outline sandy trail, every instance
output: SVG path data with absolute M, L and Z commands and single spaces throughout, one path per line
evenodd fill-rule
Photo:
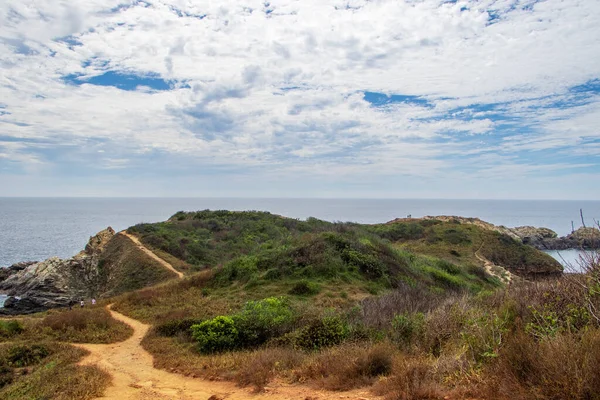
M 128 400 L 135 399 L 177 399 L 181 400 L 194 399 L 209 399 L 212 395 L 219 399 L 253 399 L 260 400 L 267 399 L 271 400 L 296 399 L 303 400 L 308 398 L 321 400 L 332 399 L 375 399 L 368 391 L 362 390 L 335 393 L 316 391 L 304 386 L 277 384 L 273 385 L 264 393 L 254 394 L 249 389 L 236 387 L 233 383 L 227 382 L 206 381 L 201 379 L 184 376 L 153 368 L 153 356 L 142 348 L 141 341 L 147 332 L 150 326 L 111 310 L 109 305 L 109 311 L 114 318 L 131 326 L 135 332 L 130 338 L 123 342 L 111 344 L 74 344 L 76 346 L 87 350 L 91 353 L 81 361 L 79 365 L 96 365 L 110 374 L 113 378 L 112 385 L 108 387 L 102 399 Z
M 487 273 L 498 278 L 505 283 L 510 284 L 513 278 L 513 274 L 504 268 L 500 266 L 494 264 L 489 260 L 481 255 L 480 256 L 480 251 L 483 246 L 483 242 L 480 248 L 474 253 L 477 259 L 484 263 L 484 267 Z
M 114 318 L 132 327 L 134 333 L 130 338 L 120 343 L 108 344 L 74 344 L 76 346 L 87 350 L 91 353 L 82 360 L 79 365 L 96 365 L 110 374 L 113 378 L 112 385 L 108 387 L 102 399 L 126 400 L 141 399 L 145 400 L 160 399 L 171 400 L 208 399 L 212 396 L 216 399 L 292 400 L 315 399 L 323 400 L 336 399 L 374 399 L 379 397 L 370 396 L 368 391 L 362 390 L 335 393 L 316 391 L 304 386 L 277 384 L 271 386 L 266 393 L 254 394 L 250 390 L 236 387 L 233 383 L 209 381 L 183 376 L 154 368 L 152 355 L 142 348 L 141 342 L 151 326 L 111 310 L 109 305 L 107 308 Z M 125 232 L 119 232 L 134 242 L 139 248 L 166 268 L 176 273 L 181 280 L 184 274 L 174 269 L 172 265 L 157 256 L 150 250 L 143 246 L 137 238 Z
M 136 244 L 138 248 L 151 257 L 157 261 L 163 266 L 176 274 L 180 280 L 184 277 L 184 274 L 178 271 L 169 263 L 159 257 L 141 243 L 138 238 L 132 235 L 127 233 L 126 230 L 118 233 L 127 237 Z

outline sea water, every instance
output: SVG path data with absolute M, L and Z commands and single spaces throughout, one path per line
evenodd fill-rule
M 350 221 L 362 223 L 379 223 L 406 216 L 419 217 L 427 215 L 453 215 L 478 218 L 499 225 L 511 227 L 526 225 L 550 228 L 562 236 L 570 232 L 572 221 L 576 229 L 581 225 L 580 208 L 583 212 L 588 224 L 600 219 L 600 201 L 539 201 L 408 199 L 268 199 L 246 198 L 0 198 L 0 266 L 7 266 L 20 261 L 40 261 L 52 256 L 69 257 L 83 249 L 90 236 L 111 225 L 117 232 L 137 223 L 164 221 L 179 210 L 194 211 L 206 209 L 251 210 L 262 210 L 289 217 L 304 219 L 310 216 L 329 221 Z

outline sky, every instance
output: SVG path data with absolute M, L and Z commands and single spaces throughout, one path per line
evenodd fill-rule
M 369 198 L 599 199 L 600 189 L 600 2 L 592 0 L 515 1 L 511 0 L 454 1 L 422 0 L 312 0 L 232 1 L 5 0 L 0 3 L 0 196 L 314 197 Z

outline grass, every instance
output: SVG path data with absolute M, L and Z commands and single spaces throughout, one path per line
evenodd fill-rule
M 155 367 L 194 377 L 232 380 L 243 386 L 253 386 L 258 392 L 274 379 L 332 390 L 344 390 L 364 386 L 389 399 L 493 398 L 554 399 L 565 393 L 575 399 L 594 399 L 600 360 L 597 349 L 600 323 L 590 315 L 590 305 L 598 306 L 597 281 L 561 279 L 539 282 L 516 282 L 507 288 L 483 269 L 475 252 L 528 278 L 542 272 L 553 274 L 561 268 L 552 258 L 502 235 L 471 225 L 431 220 L 372 225 L 326 222 L 313 219 L 300 221 L 258 212 L 203 211 L 195 213 L 177 213 L 166 223 L 137 225 L 128 230 L 187 275 L 183 280 L 171 280 L 167 271 L 122 238 L 114 241 L 105 258 L 105 283 L 118 297 L 113 298 L 115 310 L 154 326 L 141 344 L 153 355 Z M 40 339 L 109 342 L 123 339 L 128 332 L 99 312 L 89 309 L 49 314 L 42 319 L 23 320 L 24 332 L 5 327 L 10 341 Z M 199 346 L 221 330 L 240 340 L 223 341 L 220 346 Z M 263 298 L 279 298 L 286 309 L 263 307 Z M 205 323 L 217 317 L 228 324 Z M 561 354 L 561 360 L 552 357 L 552 353 Z
M 550 297 L 539 293 L 571 291 L 547 281 L 536 289 L 516 285 L 503 290 L 498 279 L 487 274 L 474 254 L 478 251 L 494 262 L 504 262 L 513 270 L 528 276 L 561 269 L 554 260 L 507 237 L 470 225 L 435 220 L 375 225 L 333 224 L 313 219 L 299 221 L 257 212 L 202 211 L 197 213 L 178 213 L 165 223 L 140 225 L 130 228 L 147 245 L 203 271 L 189 274 L 184 280 L 170 282 L 124 295 L 117 299 L 115 309 L 155 326 L 142 344 L 154 355 L 156 367 L 193 376 L 234 380 L 243 385 L 252 385 L 259 389 L 275 378 L 296 382 L 309 382 L 317 387 L 339 390 L 366 385 L 391 398 L 435 398 L 441 391 L 474 390 L 489 392 L 483 377 L 499 364 L 509 337 L 541 318 L 530 307 L 544 307 Z M 293 322 L 262 344 L 256 342 L 252 348 L 200 355 L 190 327 L 218 316 L 234 319 L 246 304 L 269 296 L 284 296 L 294 315 Z M 576 326 L 566 320 L 569 312 L 565 305 L 561 326 Z
M 104 297 L 108 297 L 154 285 L 177 277 L 173 272 L 168 270 L 154 259 L 141 250 L 128 238 L 123 235 L 116 235 L 108 244 L 100 259 L 98 268 L 100 273 L 98 292 L 104 294 Z
M 432 398 L 486 398 L 553 399 L 558 398 L 591 399 L 599 398 L 596 392 L 600 378 L 600 327 L 585 311 L 589 297 L 572 278 L 553 281 L 514 284 L 508 288 L 475 294 L 467 292 L 423 292 L 408 285 L 376 297 L 366 298 L 353 307 L 315 310 L 309 297 L 294 304 L 295 323 L 287 333 L 256 348 L 205 355 L 199 353 L 188 329 L 197 319 L 166 335 L 154 328 L 142 343 L 153 356 L 157 367 L 186 375 L 214 379 L 228 379 L 260 390 L 272 380 L 307 383 L 316 388 L 342 390 L 366 386 L 389 399 Z M 296 345 L 295 339 L 304 328 L 323 315 L 338 316 L 343 323 L 345 335 L 339 345 L 314 349 Z M 221 314 L 231 315 L 235 310 L 227 310 Z
M 79 366 L 75 364 L 85 355 L 85 351 L 65 344 L 52 343 L 32 344 L 30 341 L 0 345 L 0 364 L 4 364 L 4 374 L 0 374 L 0 385 L 2 381 L 2 377 L 6 378 L 4 387 L 0 388 L 0 398 L 7 400 L 36 399 L 68 400 L 79 399 L 84 400 L 99 397 L 110 382 L 110 378 L 107 373 L 95 367 L 89 366 Z M 38 351 L 42 347 L 48 354 L 42 357 L 30 358 L 27 363 L 15 365 L 14 361 L 7 367 L 8 359 L 14 358 L 15 354 L 22 355 L 31 354 L 31 350 L 37 347 Z
M 8 321 L 0 321 L 0 328 L 4 325 L 13 327 L 12 334 L 8 336 L 0 335 L 0 342 L 21 341 L 56 341 L 78 343 L 113 343 L 122 341 L 131 336 L 132 330 L 129 326 L 112 318 L 107 310 L 102 307 L 98 306 L 81 309 L 65 310 L 57 309 Z

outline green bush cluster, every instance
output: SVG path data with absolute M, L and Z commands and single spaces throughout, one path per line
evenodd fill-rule
M 9 321 L 0 321 L 0 338 L 10 338 L 17 335 L 21 334 L 24 330 L 22 323 L 16 320 L 11 320 Z
M 191 326 L 192 336 L 197 342 L 199 351 L 205 353 L 217 352 L 261 345 L 271 338 L 289 331 L 294 317 L 292 309 L 284 298 L 271 297 L 258 301 L 247 302 L 241 311 L 231 316 L 218 316 L 212 319 Z
M 225 316 L 218 316 L 210 320 L 205 321 L 199 324 L 191 326 L 192 336 L 197 342 L 198 350 L 203 353 L 211 353 L 231 350 L 239 346 L 239 333 L 235 325 L 233 318 Z

